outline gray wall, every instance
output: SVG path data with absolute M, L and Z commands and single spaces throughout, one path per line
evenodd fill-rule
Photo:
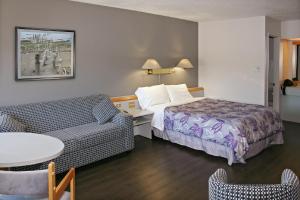
M 175 74 L 162 76 L 162 83 L 174 84 L 184 82 L 191 86 L 197 86 L 198 50 L 198 23 L 188 21 L 131 11 L 60 0 L 0 0 L 0 105 L 15 104 L 57 99 L 68 97 L 88 95 L 96 93 L 103 93 L 114 96 L 133 94 L 137 87 L 158 84 L 158 76 L 145 74 L 140 68 L 148 57 L 154 57 L 165 67 L 176 65 L 180 58 L 189 57 L 196 68 L 175 73 Z M 14 31 L 15 26 L 20 26 L 42 28 L 67 29 L 76 30 L 76 78 L 71 80 L 27 81 L 14 81 L 15 68 L 14 55 L 15 40 Z

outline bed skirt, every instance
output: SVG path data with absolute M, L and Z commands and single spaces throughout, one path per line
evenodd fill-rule
M 203 151 L 210 155 L 226 158 L 228 161 L 228 165 L 232 165 L 232 163 L 246 163 L 245 160 L 256 155 L 268 147 L 272 145 L 279 144 L 284 144 L 283 136 L 282 132 L 272 135 L 264 139 L 254 143 L 249 144 L 248 152 L 244 156 L 242 161 L 238 161 L 234 159 L 234 152 L 232 149 L 225 146 L 195 137 L 186 135 L 176 132 L 168 130 L 169 131 L 161 131 L 153 127 L 152 128 L 155 136 L 174 143 L 192 148 L 192 149 L 199 150 Z

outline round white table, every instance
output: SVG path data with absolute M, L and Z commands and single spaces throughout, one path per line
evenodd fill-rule
M 15 133 L 0 133 L 0 168 L 6 168 L 23 166 L 36 164 L 48 161 L 53 159 L 57 157 L 63 153 L 64 145 L 62 141 L 56 138 L 44 135 L 43 134 L 27 133 L 13 132 Z

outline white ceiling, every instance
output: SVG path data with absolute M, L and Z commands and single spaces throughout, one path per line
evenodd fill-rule
M 300 19 L 300 0 L 70 0 L 74 1 L 94 4 L 125 9 L 138 11 L 172 17 L 195 21 L 201 21 L 218 20 L 234 18 L 239 18 L 259 16 L 269 16 L 276 19 L 285 20 Z

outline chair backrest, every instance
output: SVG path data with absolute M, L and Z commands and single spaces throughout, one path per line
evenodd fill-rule
M 231 184 L 227 183 L 227 175 L 225 169 L 218 169 L 209 179 L 209 200 L 222 200 L 237 199 L 242 200 L 251 199 L 264 200 L 268 199 L 293 200 L 300 200 L 299 185 L 299 179 L 291 170 L 287 169 L 283 171 L 281 180 L 282 180 L 281 184 Z
M 35 171 L 24 171 L 20 172 L 8 171 L 0 171 L 0 194 L 7 195 L 31 196 L 36 197 L 47 197 L 48 195 L 48 170 L 39 170 Z
M 37 199 L 60 200 L 62 196 L 66 197 L 70 197 L 70 200 L 75 200 L 75 169 L 71 168 L 67 174 L 60 183 L 59 185 L 56 185 L 55 166 L 54 162 L 51 162 L 48 167 L 48 170 L 24 171 L 19 172 L 11 171 L 0 171 L 0 200 L 5 199 L 22 199 L 22 200 L 26 199 L 30 200 Z M 68 186 L 70 186 L 70 191 L 69 195 L 64 195 L 65 191 Z
M 75 169 L 73 168 L 72 167 L 69 171 L 58 185 L 56 185 L 55 169 L 55 165 L 54 162 L 51 162 L 48 167 L 48 188 L 49 200 L 59 200 L 63 195 L 67 187 L 70 186 L 70 194 L 69 196 L 70 200 L 75 200 Z

